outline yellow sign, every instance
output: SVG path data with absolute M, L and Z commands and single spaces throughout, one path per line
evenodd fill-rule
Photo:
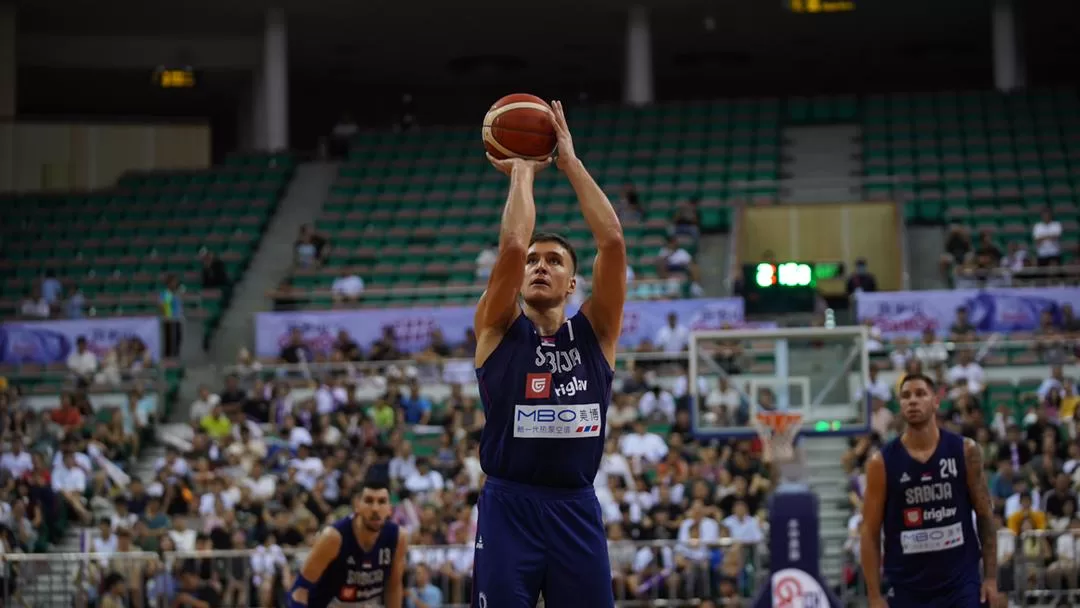
M 162 88 L 191 88 L 195 86 L 195 77 L 193 72 L 189 69 L 160 69 L 154 73 L 157 84 Z
M 789 6 L 791 11 L 797 13 L 817 14 L 818 13 L 837 13 L 854 11 L 856 7 L 855 0 L 789 0 Z

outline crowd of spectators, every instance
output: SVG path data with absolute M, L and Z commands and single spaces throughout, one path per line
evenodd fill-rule
M 962 288 L 991 287 L 1007 287 L 1018 281 L 1029 281 L 1033 279 L 1044 279 L 1051 282 L 1058 281 L 1063 277 L 1061 272 L 1048 272 L 1046 268 L 1061 267 L 1064 261 L 1063 236 L 1063 224 L 1048 210 L 1044 210 L 1039 221 L 1033 225 L 1029 243 L 1012 239 L 1004 250 L 994 238 L 994 233 L 988 229 L 982 229 L 974 239 L 969 229 L 957 224 L 950 228 L 940 262 L 941 274 L 954 287 Z

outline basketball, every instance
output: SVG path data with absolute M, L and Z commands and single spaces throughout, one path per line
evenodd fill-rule
M 484 117 L 482 135 L 486 151 L 496 158 L 501 159 L 516 157 L 533 160 L 542 160 L 552 156 L 557 142 L 554 129 L 549 120 L 552 111 L 547 102 L 536 96 L 528 94 L 512 94 L 504 97 L 495 102 Z

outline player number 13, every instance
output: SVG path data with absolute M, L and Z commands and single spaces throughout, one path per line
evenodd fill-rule
M 940 476 L 942 479 L 946 479 L 950 477 L 958 477 L 958 470 L 955 458 L 948 458 L 940 460 Z
M 379 566 L 387 566 L 391 564 L 391 557 L 392 557 L 390 548 L 380 548 L 378 555 L 378 560 Z

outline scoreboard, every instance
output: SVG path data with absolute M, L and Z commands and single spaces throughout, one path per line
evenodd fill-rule
M 837 262 L 827 262 L 811 263 L 791 261 L 779 263 L 763 262 L 744 264 L 743 270 L 746 312 L 750 314 L 778 314 L 802 312 L 813 312 L 819 289 L 818 281 L 832 281 L 844 275 L 844 264 Z
M 850 12 L 856 9 L 856 0 L 783 0 L 784 6 L 794 13 L 805 14 L 840 13 Z

